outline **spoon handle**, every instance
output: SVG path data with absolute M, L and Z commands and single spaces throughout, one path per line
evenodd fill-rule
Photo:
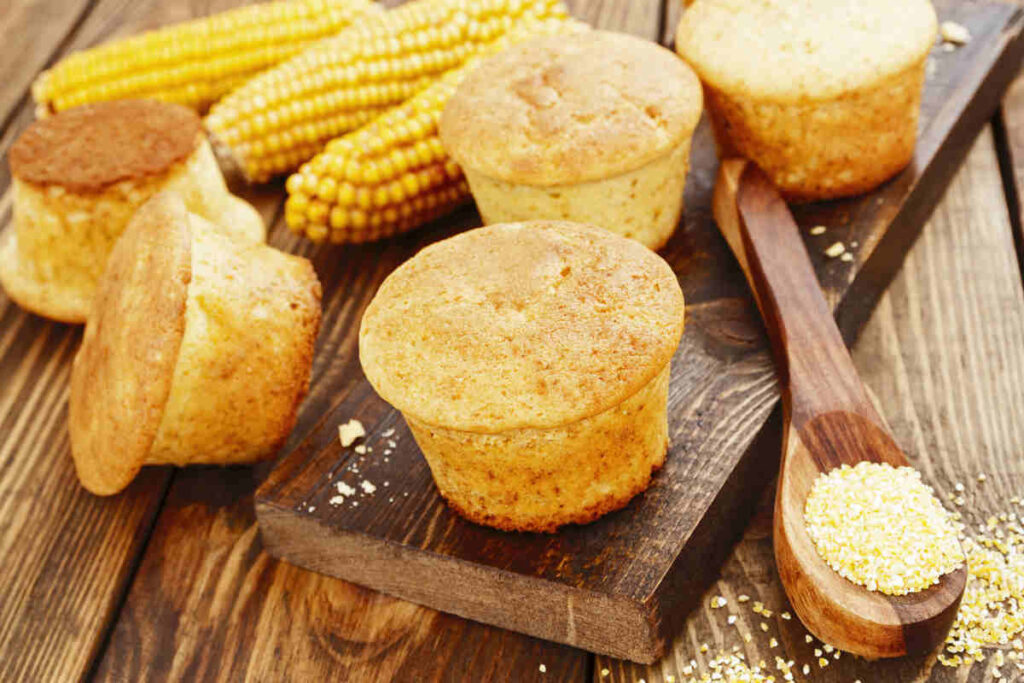
M 820 286 L 794 219 L 781 195 L 762 171 L 754 164 L 745 160 L 730 159 L 722 162 L 713 202 L 715 219 L 745 274 L 762 314 L 780 371 L 785 399 L 793 424 L 798 428 L 814 416 L 833 411 L 855 412 L 869 418 L 876 417 Z

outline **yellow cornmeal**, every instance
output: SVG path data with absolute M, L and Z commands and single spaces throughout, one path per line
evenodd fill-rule
M 1015 670 L 1020 671 L 1024 645 L 1021 636 L 1024 631 L 1024 531 L 1016 513 L 1004 513 L 989 518 L 976 534 L 962 540 L 969 570 L 966 588 L 954 623 L 946 642 L 945 653 L 939 655 L 938 660 L 948 667 L 984 660 L 983 648 L 1001 647 L 1013 649 L 1004 655 L 1002 650 L 997 651 L 995 658 L 996 667 L 1012 662 Z
M 819 476 L 813 486 L 805 507 L 806 528 L 819 554 L 834 571 L 852 582 L 889 595 L 901 595 L 922 590 L 937 583 L 939 578 L 960 566 L 965 559 L 958 540 L 956 526 L 929 486 L 923 483 L 919 472 L 909 467 L 895 468 L 889 465 L 864 462 L 852 467 L 846 465 Z

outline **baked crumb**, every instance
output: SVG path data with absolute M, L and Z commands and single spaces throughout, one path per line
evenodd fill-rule
M 964 26 L 956 22 L 947 20 L 940 25 L 940 35 L 945 42 L 957 45 L 962 45 L 966 44 L 972 39 L 969 30 Z
M 824 251 L 824 254 L 830 258 L 835 258 L 846 252 L 845 251 L 845 245 L 841 242 L 835 242 Z
M 821 235 L 825 233 L 827 229 L 824 225 L 818 225 L 813 227 L 809 231 L 811 235 L 816 236 Z
M 358 439 L 366 435 L 365 429 L 359 420 L 353 418 L 338 427 L 341 446 L 348 448 L 351 445 Z

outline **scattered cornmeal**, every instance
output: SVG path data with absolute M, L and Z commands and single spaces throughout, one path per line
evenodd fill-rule
M 819 476 L 813 486 L 805 507 L 805 524 L 818 552 L 830 567 L 843 577 L 869 589 L 891 595 L 902 595 L 924 589 L 937 583 L 940 577 L 960 566 L 964 560 L 954 523 L 929 486 L 923 483 L 919 473 L 912 468 L 862 462 L 853 467 L 846 465 Z
M 1024 650 L 1024 645 L 1019 636 L 1024 630 L 1024 529 L 1016 515 L 1007 515 L 1005 521 L 1000 518 L 997 525 L 973 536 L 963 538 L 962 542 L 968 565 L 968 576 L 965 592 L 946 644 L 946 652 L 937 657 L 943 665 L 954 667 L 985 659 L 983 648 L 997 647 L 1012 648 L 1008 656 L 1015 660 L 1016 668 L 1020 670 L 1019 658 Z M 1006 661 L 1001 652 L 996 652 L 996 666 Z
M 769 674 L 759 666 L 750 667 L 744 660 L 742 655 L 723 653 L 717 656 L 707 664 L 711 675 L 705 674 L 701 679 L 693 678 L 688 680 L 692 682 L 713 680 L 718 681 L 740 681 L 754 683 L 767 683 L 775 681 L 775 677 Z

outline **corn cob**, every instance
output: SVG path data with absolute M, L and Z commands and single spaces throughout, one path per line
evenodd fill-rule
M 468 198 L 469 190 L 461 170 L 444 152 L 438 134 L 438 123 L 444 107 L 466 75 L 478 61 L 514 43 L 538 36 L 583 31 L 588 27 L 584 23 L 563 19 L 548 19 L 540 21 L 524 21 L 500 40 L 493 43 L 459 69 L 451 71 L 406 102 L 391 109 L 366 126 L 328 143 L 326 148 L 287 180 L 286 222 L 291 229 L 316 241 L 329 240 L 338 243 L 367 242 L 405 232 L 452 210 Z
M 200 111 L 257 73 L 293 56 L 319 39 L 337 33 L 362 16 L 383 13 L 371 0 L 289 0 L 252 5 L 133 36 L 69 55 L 36 79 L 32 91 L 40 117 L 78 105 L 114 99 L 139 98 L 157 99 L 186 105 Z
M 521 20 L 568 16 L 559 0 L 415 0 L 361 22 L 256 77 L 215 105 L 204 122 L 223 163 L 239 170 L 248 180 L 256 182 L 293 170 L 319 152 L 327 141 L 362 125 L 388 107 L 403 102 L 435 81 L 441 74 L 459 66 L 486 45 L 498 39 Z

